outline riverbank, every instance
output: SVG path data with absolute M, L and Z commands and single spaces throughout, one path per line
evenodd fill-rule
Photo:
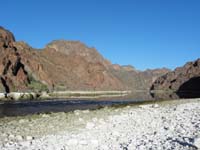
M 194 150 L 200 147 L 200 99 L 189 99 L 187 100 L 181 100 L 155 103 L 151 104 L 138 105 L 134 105 L 123 107 L 108 107 L 93 111 L 85 110 L 81 111 L 79 110 L 68 113 L 55 113 L 49 114 L 33 115 L 22 117 L 6 117 L 0 119 L 0 150 L 31 149 L 51 150 L 94 149 L 100 149 L 104 150 L 109 149 L 135 149 L 139 150 L 148 149 L 176 149 L 187 150 L 191 149 Z
M 42 100 L 49 99 L 47 100 L 54 99 L 92 99 L 109 98 L 122 97 L 126 96 L 132 92 L 130 91 L 54 91 L 52 92 L 16 92 L 12 92 L 5 95 L 5 93 L 0 93 L 0 101 L 14 101 L 33 100 Z

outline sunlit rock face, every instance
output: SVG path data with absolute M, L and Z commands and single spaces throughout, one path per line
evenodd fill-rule
M 5 47 L 3 48 L 12 47 L 12 43 L 16 40 L 15 39 L 13 35 L 10 31 L 7 30 L 2 27 L 0 27 L 0 47 Z
M 21 57 L 17 50 L 18 49 L 14 46 L 15 40 L 15 39 L 12 33 L 7 30 L 3 29 L 5 28 L 0 27 L 0 66 L 1 80 L 2 86 L 1 84 L 1 89 L 5 89 L 6 92 L 12 91 L 17 89 L 22 90 L 27 88 L 27 85 L 29 82 L 28 78 L 27 73 L 24 68 L 24 64 L 21 61 Z

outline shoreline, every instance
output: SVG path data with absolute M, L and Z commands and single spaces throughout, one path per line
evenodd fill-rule
M 0 93 L 0 102 L 7 101 L 22 101 L 26 100 L 27 101 L 36 100 L 41 101 L 39 100 L 52 99 L 94 99 L 107 98 L 124 97 L 130 94 L 133 91 L 54 91 L 52 92 L 37 92 L 39 93 L 33 92 L 11 92 L 7 94 L 7 99 L 5 93 Z
M 78 110 L 67 113 L 59 112 L 61 113 L 44 114 L 20 117 L 2 118 L 0 120 L 0 132 L 2 133 L 0 136 L 0 149 L 4 150 L 25 149 L 39 149 L 43 150 L 48 149 L 63 149 L 68 150 L 75 149 L 134 149 L 138 150 L 147 149 L 172 149 L 197 150 L 200 146 L 200 98 L 196 99 L 186 99 L 182 101 L 177 100 L 164 102 L 160 102 L 149 104 L 143 104 L 120 107 L 108 107 L 97 110 Z

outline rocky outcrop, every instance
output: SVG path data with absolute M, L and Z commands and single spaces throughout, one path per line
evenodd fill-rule
M 197 60 L 193 62 L 190 62 L 186 63 L 183 67 L 179 67 L 177 68 L 173 71 L 168 73 L 163 76 L 159 77 L 153 84 L 151 88 L 151 90 L 167 90 L 180 92 L 195 91 L 199 91 L 200 89 L 200 59 Z
M 24 65 L 21 61 L 21 57 L 16 48 L 14 45 L 15 40 L 14 37 L 11 32 L 8 31 L 0 27 L 0 66 L 1 82 L 5 90 L 5 92 L 9 92 L 15 90 L 23 90 L 27 88 L 27 85 L 29 82 L 28 76 L 26 71 L 24 67 Z
M 13 35 L 10 31 L 7 30 L 2 27 L 0 27 L 0 47 L 7 48 L 8 47 L 12 47 L 12 43 L 16 40 L 15 39 Z

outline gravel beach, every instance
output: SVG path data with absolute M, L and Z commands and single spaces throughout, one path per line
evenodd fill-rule
M 77 150 L 116 150 L 120 149 L 125 150 L 169 150 L 173 149 L 178 150 L 193 150 L 200 149 L 200 99 L 191 99 L 189 100 L 183 100 L 160 102 L 151 104 L 133 105 L 122 107 L 107 107 L 97 110 L 89 111 L 91 110 L 79 110 L 68 113 L 58 113 L 34 115 L 19 117 L 5 117 L 0 119 L 0 149 L 3 150 Z

